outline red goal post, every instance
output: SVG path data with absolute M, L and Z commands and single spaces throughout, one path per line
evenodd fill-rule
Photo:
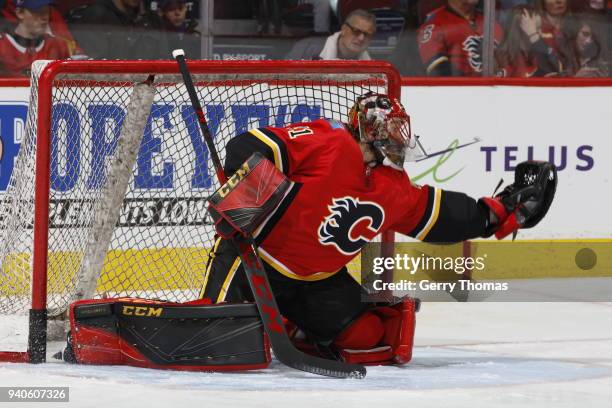
M 27 351 L 0 351 L 0 361 L 45 362 L 48 318 L 64 315 L 69 302 L 80 298 L 120 296 L 159 298 L 175 302 L 196 299 L 205 274 L 208 253 L 213 243 L 213 230 L 203 211 L 205 199 L 218 187 L 187 96 L 175 61 L 40 61 L 33 64 L 29 113 L 25 132 L 7 191 L 0 196 L 0 319 L 29 313 Z M 401 99 L 401 77 L 389 63 L 366 61 L 187 61 L 223 161 L 225 143 L 236 134 L 250 127 L 283 125 L 295 121 L 326 117 L 344 121 L 354 98 L 371 89 Z M 393 253 L 393 232 L 381 237 L 383 254 Z M 154 75 L 152 86 L 143 84 Z

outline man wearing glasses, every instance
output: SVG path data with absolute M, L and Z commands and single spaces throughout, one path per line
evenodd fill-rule
M 367 51 L 370 42 L 376 31 L 376 18 L 372 13 L 358 8 L 349 14 L 342 25 L 340 31 L 333 34 L 328 37 L 321 37 L 307 38 L 297 42 L 290 52 L 287 54 L 286 59 L 303 60 L 334 60 L 338 59 L 355 60 L 370 60 L 371 58 Z

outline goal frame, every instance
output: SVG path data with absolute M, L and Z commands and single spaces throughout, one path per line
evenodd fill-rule
M 41 363 L 46 361 L 47 329 L 47 295 L 49 230 L 50 172 L 50 161 L 52 120 L 52 93 L 54 81 L 60 74 L 107 75 L 134 74 L 178 74 L 178 67 L 175 61 L 100 61 L 96 60 L 80 61 L 62 61 L 53 61 L 45 67 L 38 80 L 36 136 L 34 212 L 31 293 L 31 308 L 29 313 L 28 348 L 25 352 L 18 351 L 14 352 L 0 351 L 0 362 L 18 362 Z M 215 61 L 187 60 L 189 70 L 194 74 L 296 74 L 383 74 L 387 79 L 388 95 L 393 98 L 401 99 L 401 78 L 397 70 L 389 63 L 378 61 L 278 61 Z M 394 243 L 394 231 L 386 231 L 381 238 L 381 255 L 388 256 L 393 253 Z

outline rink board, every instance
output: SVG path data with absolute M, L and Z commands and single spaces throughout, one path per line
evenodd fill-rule
M 612 151 L 612 141 L 606 133 L 612 128 L 612 105 L 609 101 L 609 80 L 596 87 L 571 82 L 556 87 L 542 86 L 485 86 L 481 84 L 457 86 L 441 86 L 433 81 L 431 85 L 426 84 L 403 86 L 402 101 L 411 115 L 413 129 L 429 153 L 450 148 L 449 152 L 420 162 L 407 164 L 407 169 L 413 181 L 456 191 L 463 191 L 475 197 L 490 194 L 499 179 L 512 180 L 513 167 L 522 160 L 533 158 L 553 161 L 559 168 L 559 186 L 556 199 L 547 217 L 534 229 L 521 231 L 518 242 L 477 241 L 471 244 L 469 249 L 474 257 L 487 255 L 486 270 L 471 272 L 473 277 L 483 279 L 608 276 L 612 273 L 611 259 L 612 221 L 607 208 L 612 196 L 609 180 L 612 169 L 612 160 L 607 160 L 608 151 Z M 204 274 L 207 249 L 188 243 L 180 249 L 164 248 L 116 248 L 112 250 L 114 261 L 105 263 L 103 274 L 111 276 L 137 264 L 136 273 L 145 277 L 133 282 L 146 282 L 146 289 L 181 289 L 170 276 L 185 274 Z M 3 129 L 0 135 L 5 145 L 9 136 L 12 143 L 18 142 L 23 131 L 23 109 L 27 107 L 29 89 L 13 81 L 0 86 L 0 103 Z M 465 255 L 463 246 L 440 247 L 401 242 L 396 246 L 398 253 L 437 254 L 446 256 Z M 50 253 L 50 280 L 56 279 L 55 265 L 64 260 L 78 258 L 78 253 Z M 360 266 L 358 257 L 350 269 L 357 279 Z M 163 260 L 165 255 L 181 261 L 170 266 Z M 24 257 L 10 262 L 30 263 L 29 257 Z M 121 267 L 119 260 L 130 260 Z M 11 175 L 3 172 L 2 179 Z

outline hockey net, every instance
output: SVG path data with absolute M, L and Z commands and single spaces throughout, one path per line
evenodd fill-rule
M 28 352 L 0 352 L 0 361 L 45 361 L 46 319 L 64 315 L 69 304 L 75 299 L 120 296 L 161 299 L 180 302 L 197 299 L 205 278 L 205 271 L 214 233 L 204 200 L 219 186 L 186 91 L 173 61 L 40 61 L 33 64 L 29 111 L 24 135 L 7 190 L 0 195 L 0 325 L 10 327 L 12 318 L 29 315 L 29 321 L 20 336 L 28 339 Z M 325 117 L 344 121 L 356 97 L 370 90 L 401 96 L 399 76 L 390 65 L 371 62 L 350 63 L 342 62 L 188 62 L 221 160 L 225 160 L 225 146 L 230 138 L 253 127 L 278 126 Z M 351 264 L 352 273 L 359 272 L 359 259 Z

